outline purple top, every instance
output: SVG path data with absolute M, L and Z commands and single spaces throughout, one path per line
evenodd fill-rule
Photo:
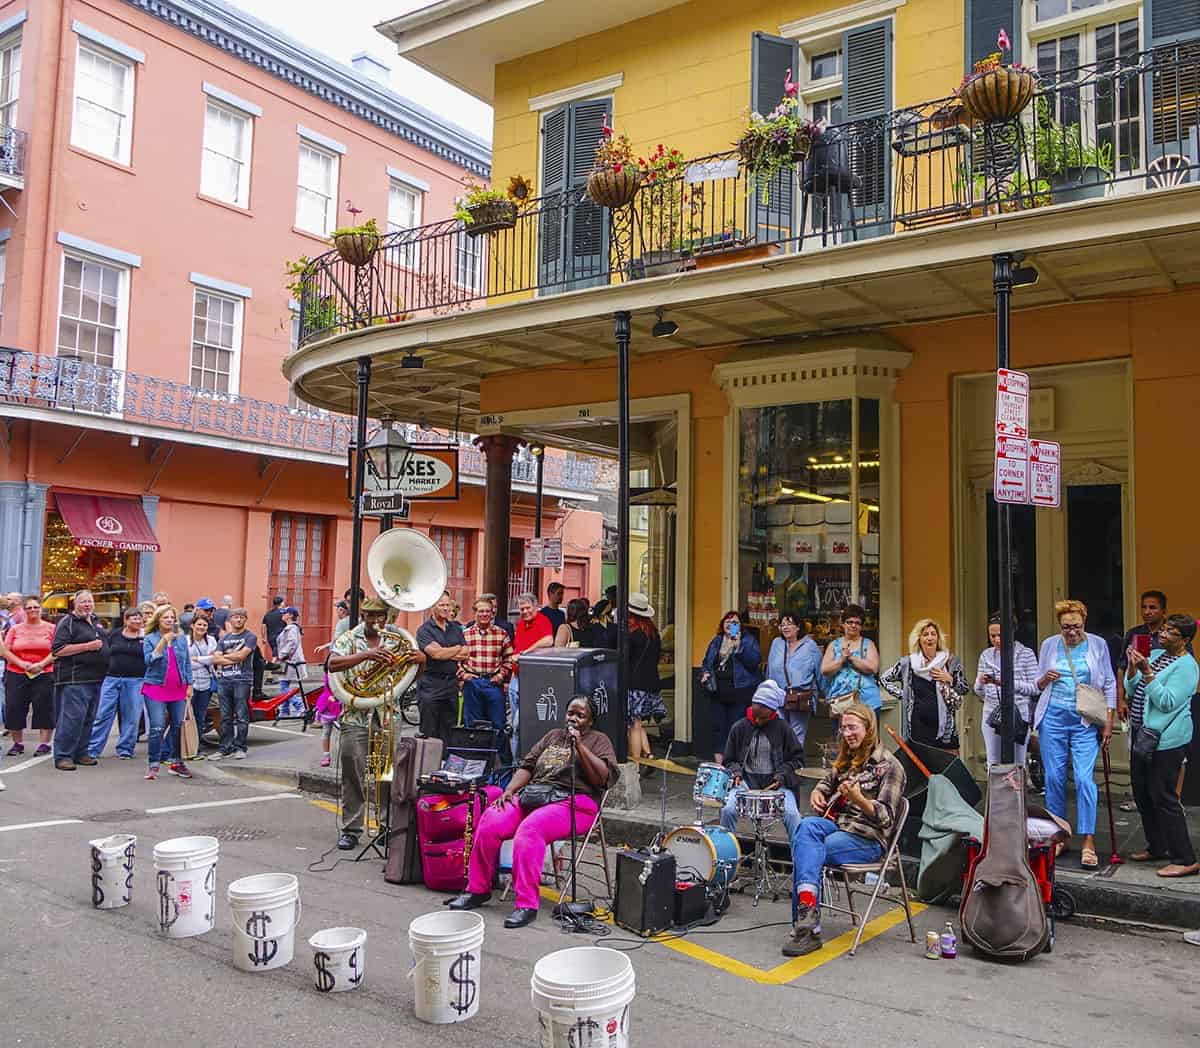
M 168 664 L 164 682 L 160 684 L 143 683 L 142 692 L 147 699 L 158 702 L 173 702 L 180 701 L 186 698 L 187 686 L 180 675 L 173 643 L 168 648 Z

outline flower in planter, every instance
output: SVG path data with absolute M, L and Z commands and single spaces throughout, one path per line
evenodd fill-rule
M 996 69 L 1005 68 L 1037 76 L 1035 71 L 1019 63 L 1003 63 L 1003 55 L 1012 50 L 1010 39 L 1005 29 L 1001 26 L 997 39 L 997 51 L 993 52 L 974 63 L 973 71 L 964 77 L 955 91 L 955 95 L 961 95 L 968 86 L 980 77 Z
M 468 176 L 464 184 L 465 192 L 457 198 L 454 216 L 470 227 L 475 221 L 475 209 L 490 204 L 504 204 L 510 202 L 510 197 L 505 191 L 487 187 Z
M 520 174 L 510 177 L 506 191 L 507 198 L 520 206 L 533 198 L 533 183 Z
M 788 70 L 784 83 L 785 94 L 777 106 L 766 117 L 756 111 L 751 113 L 747 124 L 735 145 L 743 165 L 763 195 L 763 203 L 769 203 L 769 186 L 778 174 L 808 154 L 813 141 L 825 127 L 825 122 L 812 121 L 801 113 L 798 92 Z
M 617 173 L 627 170 L 641 171 L 636 159 L 628 136 L 624 134 L 616 135 L 608 122 L 608 117 L 605 113 L 602 128 L 602 135 L 597 144 L 594 161 L 593 170 L 607 170 Z

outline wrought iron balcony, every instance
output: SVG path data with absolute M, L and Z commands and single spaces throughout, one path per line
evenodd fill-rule
M 28 136 L 27 132 L 14 127 L 0 127 L 0 187 L 24 189 L 26 149 Z
M 1200 43 L 1191 41 L 1069 69 L 1039 71 L 1036 96 L 1019 119 L 998 123 L 975 122 L 953 96 L 826 128 L 806 161 L 767 185 L 758 185 L 731 152 L 689 161 L 677 177 L 644 184 L 631 205 L 614 210 L 600 208 L 580 188 L 536 198 L 520 209 L 513 226 L 474 236 L 456 219 L 387 234 L 369 264 L 356 268 L 331 251 L 315 260 L 301 282 L 301 343 L 377 324 L 394 323 L 524 298 L 704 268 L 781 252 L 797 252 L 944 223 L 1102 196 L 1120 196 L 1200 181 Z

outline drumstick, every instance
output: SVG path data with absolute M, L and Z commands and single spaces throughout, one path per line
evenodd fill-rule
M 903 750 L 910 759 L 914 765 L 927 779 L 931 777 L 931 773 L 927 767 L 923 764 L 913 751 L 897 734 L 890 726 L 886 726 L 886 730 Z

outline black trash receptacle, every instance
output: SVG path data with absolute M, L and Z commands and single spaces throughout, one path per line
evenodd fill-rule
M 610 649 L 572 648 L 540 649 L 523 655 L 519 661 L 519 713 L 518 756 L 522 756 L 551 729 L 564 726 L 567 706 L 575 695 L 588 695 L 595 699 L 601 711 L 597 727 L 608 735 L 621 762 L 626 761 L 628 744 L 625 706 L 618 700 L 616 651 Z

